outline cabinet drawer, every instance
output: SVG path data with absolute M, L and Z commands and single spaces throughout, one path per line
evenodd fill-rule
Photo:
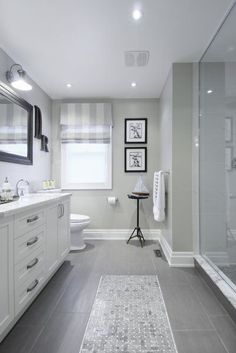
M 34 251 L 26 258 L 18 263 L 15 267 L 15 287 L 19 287 L 21 285 L 37 273 L 38 269 L 45 266 L 45 260 L 46 262 L 44 248 L 40 247 Z
M 44 249 L 45 245 L 45 226 L 41 226 L 19 237 L 14 240 L 14 245 L 15 263 L 16 265 L 19 261 L 23 260 L 31 254 L 34 250 L 39 248 L 40 247 Z
M 39 226 L 44 224 L 45 222 L 45 211 L 43 210 L 36 210 L 33 212 L 28 212 L 20 215 L 15 218 L 15 238 L 16 238 L 27 232 L 28 232 Z
M 24 308 L 34 295 L 38 292 L 42 285 L 44 281 L 45 277 L 45 272 L 43 267 L 42 266 L 38 268 L 38 269 L 34 275 L 32 276 L 25 282 L 17 288 L 15 288 L 15 315 L 16 315 Z

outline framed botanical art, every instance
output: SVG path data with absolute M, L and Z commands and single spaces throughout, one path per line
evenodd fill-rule
M 125 153 L 124 157 L 125 165 L 125 172 L 146 172 L 147 170 L 147 148 L 145 147 L 140 148 L 138 147 L 125 147 Z
M 147 118 L 139 118 L 137 119 L 125 119 L 125 143 L 128 144 L 134 143 L 136 144 L 143 143 L 147 143 Z

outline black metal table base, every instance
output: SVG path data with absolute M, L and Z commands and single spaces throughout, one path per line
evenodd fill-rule
M 132 233 L 127 241 L 127 245 L 128 244 L 130 240 L 137 237 L 138 238 L 141 245 L 142 248 L 145 242 L 145 239 L 142 232 L 140 227 L 139 224 L 139 200 L 142 199 L 146 199 L 149 197 L 147 196 L 142 196 L 128 195 L 129 198 L 137 200 L 137 224 Z
M 144 243 L 145 243 L 145 239 L 142 232 L 140 227 L 135 227 L 131 235 L 127 241 L 127 245 L 128 244 L 130 240 L 136 237 L 139 239 L 141 246 L 142 248 Z

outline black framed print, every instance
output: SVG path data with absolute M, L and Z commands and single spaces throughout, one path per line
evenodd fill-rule
M 125 143 L 128 144 L 134 143 L 136 144 L 143 143 L 147 143 L 147 118 L 130 119 L 126 118 L 128 119 L 125 119 Z
M 124 159 L 125 165 L 125 172 L 146 172 L 147 170 L 147 148 L 145 147 L 140 148 L 138 147 L 125 147 Z

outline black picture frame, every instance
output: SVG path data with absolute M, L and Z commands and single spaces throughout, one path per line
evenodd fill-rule
M 2 151 L 0 151 L 0 161 L 1 161 L 20 164 L 31 165 L 33 164 L 33 106 L 26 101 L 17 94 L 10 88 L 5 84 L 2 82 L 0 82 L 0 94 L 5 98 L 11 102 L 20 106 L 27 111 L 27 156 L 23 156 Z
M 136 173 L 147 172 L 147 147 L 125 147 L 124 150 L 124 171 L 127 173 Z M 136 166 L 135 163 L 140 164 L 140 168 L 137 164 Z M 131 163 L 132 164 L 134 165 L 132 167 Z
M 148 118 L 139 118 L 133 119 L 129 118 L 125 118 L 124 139 L 125 144 L 146 144 L 147 142 Z M 132 131 L 132 126 L 134 129 L 135 125 L 140 127 L 139 128 Z M 142 134 L 139 138 L 138 134 Z

